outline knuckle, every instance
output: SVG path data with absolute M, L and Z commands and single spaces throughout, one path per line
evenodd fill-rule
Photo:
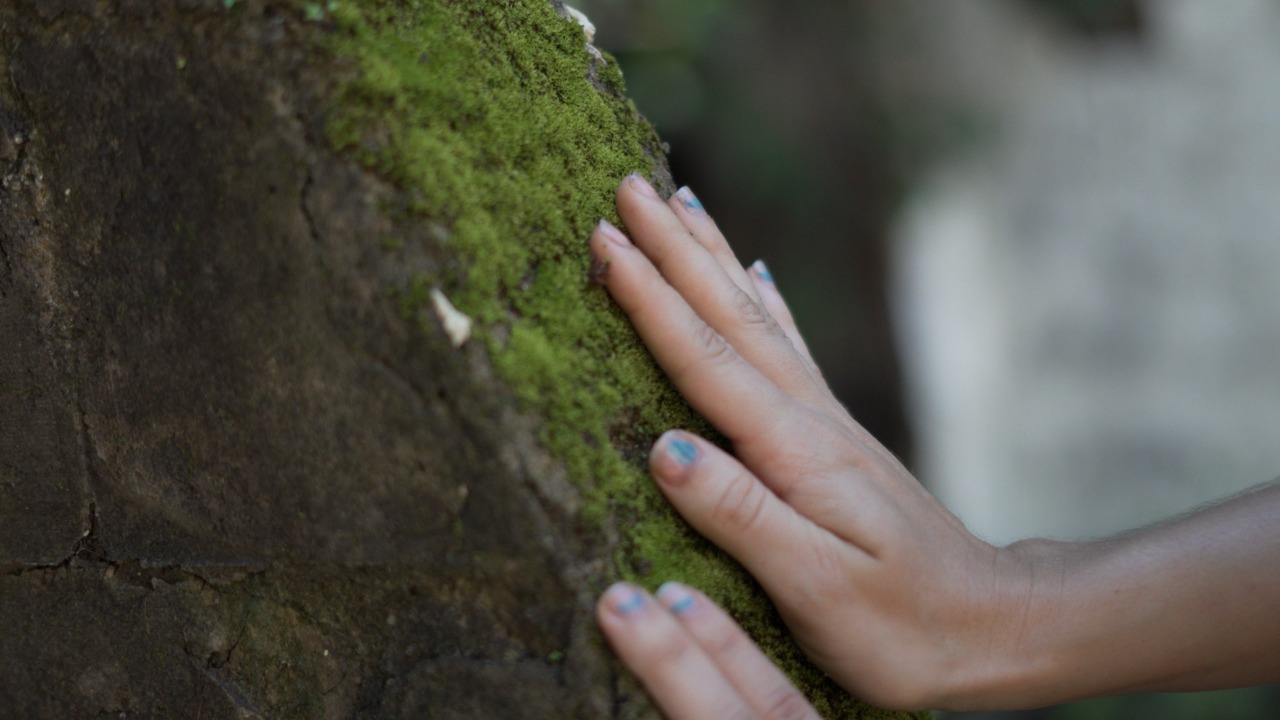
M 713 631 L 709 632 L 703 641 L 704 646 L 708 653 L 714 657 L 731 657 L 738 652 L 746 638 L 743 632 L 732 627 L 727 623 L 717 625 Z
M 799 570 L 795 575 L 800 579 L 786 598 L 785 606 L 805 623 L 805 618 L 824 617 L 835 608 L 843 607 L 849 600 L 850 585 L 846 581 L 847 568 L 840 552 L 829 543 L 821 542 L 815 544 L 799 561 Z
M 790 686 L 783 686 L 772 691 L 766 699 L 764 705 L 767 709 L 765 715 L 766 720 L 808 720 L 813 717 L 812 708 L 801 694 Z
M 842 597 L 845 586 L 844 577 L 847 571 L 845 564 L 846 559 L 839 549 L 830 543 L 819 543 L 812 552 L 810 562 L 817 577 L 823 578 L 823 582 L 818 585 L 824 595 L 828 595 L 835 591 L 839 591 Z
M 695 335 L 695 342 L 703 362 L 719 367 L 726 366 L 735 360 L 737 356 L 736 352 L 727 340 L 706 323 L 701 323 Z
M 650 661 L 655 667 L 664 668 L 674 668 L 683 666 L 687 658 L 694 650 L 694 645 L 691 639 L 685 634 L 681 632 L 665 633 L 659 643 L 652 647 Z
M 712 522 L 740 533 L 749 533 L 757 527 L 763 518 L 768 498 L 767 492 L 759 482 L 739 471 L 727 484 L 712 513 Z
M 741 325 L 751 330 L 770 333 L 781 330 L 776 321 L 753 298 L 741 289 L 735 286 L 730 301 L 730 309 Z
M 712 371 L 728 367 L 738 359 L 737 351 L 724 338 L 705 322 L 699 322 L 690 339 L 690 353 L 679 367 L 674 368 L 670 374 L 671 378 L 677 385 L 681 385 L 700 372 Z

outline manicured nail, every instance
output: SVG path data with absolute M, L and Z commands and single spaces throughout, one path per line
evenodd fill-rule
M 692 609 L 695 603 L 695 597 L 688 587 L 676 582 L 669 582 L 662 585 L 657 592 L 658 599 L 668 610 L 677 615 L 683 614 Z
M 770 272 L 767 268 L 763 260 L 757 260 L 751 267 L 751 269 L 759 279 L 767 283 L 774 284 L 774 279 Z
M 628 583 L 623 582 L 614 584 L 604 594 L 606 607 L 616 614 L 623 616 L 633 615 L 643 609 L 646 603 L 645 596 L 642 590 Z
M 638 173 L 634 173 L 627 177 L 627 182 L 636 190 L 650 197 L 657 198 L 658 196 L 656 191 L 650 183 L 642 176 Z
M 688 209 L 695 212 L 705 213 L 705 209 L 703 205 L 700 201 L 689 188 L 686 186 L 679 189 L 676 194 L 677 199 Z
M 617 246 L 627 248 L 632 247 L 632 244 L 628 237 L 619 229 L 611 223 L 603 219 L 599 221 L 598 230 L 604 237 Z
M 664 452 L 670 458 L 682 469 L 691 466 L 698 457 L 698 447 L 688 439 L 677 433 L 669 437 L 665 443 Z

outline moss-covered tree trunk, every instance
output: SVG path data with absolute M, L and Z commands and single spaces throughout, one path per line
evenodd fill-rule
M 652 585 L 676 577 L 703 585 L 737 614 L 833 716 L 876 715 L 832 692 L 799 656 L 744 575 L 678 523 L 643 476 L 643 456 L 655 435 L 672 424 L 698 427 L 600 289 L 589 284 L 585 239 L 598 217 L 612 215 L 612 186 L 637 169 L 670 187 L 658 139 L 622 96 L 617 68 L 585 45 L 582 30 L 547 0 L 346 0 L 314 3 L 265 0 L 0 0 L 0 717 L 239 717 L 624 718 L 649 712 L 596 636 L 590 614 L 595 592 L 619 575 Z M 442 301 L 445 297 L 473 322 L 469 338 Z

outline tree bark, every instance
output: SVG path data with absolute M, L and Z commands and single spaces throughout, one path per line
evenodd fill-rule
M 608 214 L 611 195 L 597 183 L 563 187 L 536 167 L 597 167 L 615 183 L 627 168 L 643 170 L 671 189 L 660 145 L 572 25 L 543 0 L 473 3 L 4 0 L 0 7 L 0 625 L 0 709 L 13 717 L 238 717 L 629 718 L 652 712 L 600 642 L 590 615 L 595 593 L 618 574 L 656 583 L 670 563 L 631 533 L 657 514 L 678 548 L 736 578 L 742 574 L 666 515 L 636 479 L 659 422 L 622 403 L 596 436 L 567 421 L 555 363 L 538 364 L 539 352 L 636 354 L 633 336 L 599 348 L 590 337 L 556 338 L 554 314 L 519 294 L 569 293 L 620 335 L 625 324 L 586 279 L 585 219 Z M 397 112 L 458 113 L 436 134 L 484 151 L 495 118 L 465 99 L 487 93 L 479 66 L 510 64 L 532 101 L 554 95 L 572 114 L 576 101 L 549 67 L 572 53 L 582 82 L 639 141 L 591 142 L 585 156 L 478 153 L 452 176 L 441 176 L 444 160 L 401 165 L 418 135 L 391 120 Z M 529 191 L 562 195 L 572 220 L 558 227 L 559 208 L 525 218 L 531 236 L 496 239 L 529 246 L 524 273 L 484 277 L 476 222 L 527 212 L 501 198 L 454 208 L 435 188 L 526 175 Z M 419 51 L 424 73 L 454 73 L 476 87 L 450 98 L 406 104 L 392 95 L 417 80 L 380 74 L 394 32 L 435 32 L 450 17 L 476 62 L 450 64 L 449 32 Z M 426 290 L 452 295 L 476 321 L 474 338 L 456 348 Z M 697 423 L 665 385 L 654 394 L 674 421 Z M 824 708 L 847 716 L 874 712 L 829 696 Z M 613 398 L 607 382 L 586 376 L 577 382 Z M 761 603 L 756 599 L 721 598 L 732 608 Z

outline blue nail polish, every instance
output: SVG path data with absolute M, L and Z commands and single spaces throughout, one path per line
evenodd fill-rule
M 757 275 L 763 282 L 774 283 L 773 277 L 762 260 L 757 260 L 754 265 L 754 269 Z
M 685 207 L 691 210 L 696 211 L 705 212 L 704 206 L 692 191 L 687 186 L 681 188 L 677 191 L 676 196 Z
M 673 582 L 668 582 L 658 589 L 657 593 L 658 597 L 666 602 L 669 610 L 674 614 L 678 615 L 687 612 L 694 606 L 695 600 L 694 595 L 683 585 Z
M 614 606 L 615 611 L 623 615 L 628 615 L 637 612 L 643 608 L 645 604 L 644 594 L 638 590 L 633 590 L 628 599 Z
M 686 439 L 678 437 L 669 441 L 666 448 L 666 453 L 682 467 L 688 467 L 696 460 L 698 453 L 697 447 L 693 443 Z

